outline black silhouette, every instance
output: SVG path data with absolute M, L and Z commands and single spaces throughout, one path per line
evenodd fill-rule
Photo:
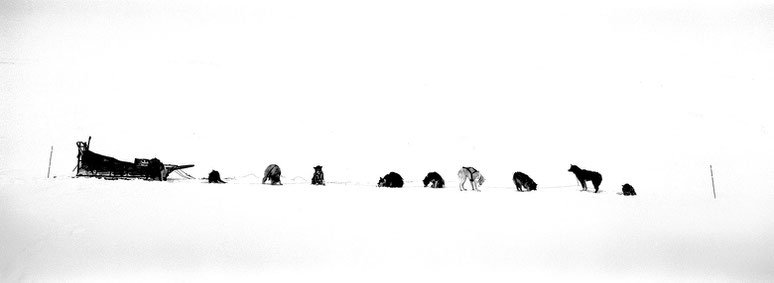
M 602 180 L 602 176 L 600 173 L 592 171 L 582 169 L 575 165 L 571 165 L 570 169 L 567 171 L 574 173 L 576 177 L 580 183 L 584 191 L 588 190 L 587 189 L 586 181 L 591 181 L 595 189 L 595 193 L 599 193 L 599 186 Z
M 622 191 L 623 195 L 628 196 L 632 196 L 636 195 L 636 193 L 634 189 L 630 184 L 627 183 L 622 186 Z
M 157 179 L 160 181 L 164 181 L 166 177 L 166 169 L 163 163 L 158 159 L 154 158 L 149 161 L 147 169 L 149 173 L 147 173 L 151 180 L 155 180 Z
M 312 178 L 311 184 L 314 185 L 325 185 L 324 176 L 324 174 L 322 170 L 322 166 L 317 166 L 313 167 L 315 171 Z
M 209 183 L 227 183 L 222 180 L 221 179 L 220 174 L 218 171 L 214 170 L 211 170 L 213 171 L 209 173 L 208 180 Z
M 271 164 L 265 169 L 264 176 L 261 184 L 265 184 L 267 180 L 271 180 L 271 185 L 282 185 L 281 180 L 280 182 L 281 171 L 279 166 L 275 164 Z
M 443 178 L 436 172 L 429 172 L 423 180 L 424 186 L 426 188 L 429 184 L 431 188 L 444 188 L 445 184 L 445 182 Z
M 403 179 L 399 174 L 394 172 L 390 172 L 382 178 L 381 177 L 377 185 L 379 187 L 389 187 L 400 188 L 402 187 L 404 183 Z
M 513 175 L 513 181 L 516 186 L 518 191 L 523 191 L 522 187 L 527 189 L 527 191 L 532 191 L 536 190 L 537 186 L 537 185 L 529 176 L 524 173 L 520 172 L 515 172 Z
M 75 170 L 75 177 L 96 177 L 111 180 L 133 178 L 139 178 L 151 180 L 159 179 L 166 180 L 170 173 L 177 170 L 193 167 L 195 165 L 182 165 L 164 164 L 156 159 L 151 167 L 151 159 L 135 158 L 133 162 L 122 161 L 112 157 L 90 151 L 91 137 L 87 141 L 77 141 L 76 145 L 78 149 L 77 162 Z

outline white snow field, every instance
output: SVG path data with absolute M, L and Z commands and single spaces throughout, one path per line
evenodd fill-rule
M 413 182 L 401 189 L 335 184 L 319 187 L 304 184 L 264 185 L 249 177 L 227 184 L 207 184 L 200 180 L 147 181 L 58 178 L 54 179 L 20 179 L 0 175 L 0 282 L 90 281 L 97 282 L 179 281 L 330 282 L 511 282 L 521 279 L 541 281 L 750 281 L 771 282 L 774 278 L 774 211 L 771 195 L 755 196 L 726 194 L 714 201 L 710 195 L 672 195 L 643 190 L 635 198 L 618 195 L 612 185 L 599 194 L 580 192 L 578 187 L 550 188 L 521 193 L 512 188 L 482 186 L 482 192 L 460 192 L 452 182 L 446 189 L 430 189 Z

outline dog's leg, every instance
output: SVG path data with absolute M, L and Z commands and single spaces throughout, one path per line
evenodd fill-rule
M 582 191 L 587 191 L 587 187 L 586 182 L 585 180 L 580 180 L 579 178 L 579 181 L 582 187 Z

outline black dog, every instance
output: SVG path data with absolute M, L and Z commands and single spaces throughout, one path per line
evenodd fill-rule
M 151 180 L 155 180 L 157 179 L 160 181 L 165 181 L 167 176 L 166 171 L 165 165 L 158 159 L 154 157 L 149 161 L 147 169 L 148 171 L 148 176 Z
M 516 186 L 518 191 L 523 191 L 522 187 L 526 188 L 528 192 L 529 191 L 533 191 L 537 189 L 537 185 L 529 176 L 524 173 L 520 172 L 515 172 L 513 175 L 513 181 Z
M 428 185 L 432 188 L 444 188 L 445 184 L 445 182 L 443 178 L 436 172 L 429 172 L 423 181 L 425 187 L 429 186 Z
M 209 173 L 208 180 L 209 183 L 227 183 L 223 181 L 222 182 L 220 175 L 218 171 L 214 170 L 213 171 Z
M 270 164 L 265 170 L 264 176 L 262 182 L 264 185 L 267 180 L 271 180 L 271 185 L 282 185 L 281 180 L 280 182 L 281 171 L 279 166 L 275 164 Z
M 322 170 L 322 166 L 317 166 L 313 167 L 315 171 L 312 178 L 311 184 L 314 185 L 325 185 L 324 176 L 324 174 Z
M 622 186 L 622 191 L 623 195 L 628 196 L 632 196 L 636 195 L 636 193 L 634 189 L 630 184 L 627 183 Z
M 379 187 L 389 187 L 400 188 L 402 187 L 404 183 L 403 179 L 399 174 L 394 172 L 390 172 L 382 178 L 381 177 L 377 185 Z
M 587 189 L 586 181 L 591 181 L 595 189 L 595 193 L 598 193 L 599 189 L 599 184 L 600 186 L 602 180 L 602 176 L 600 173 L 592 171 L 582 169 L 575 165 L 571 165 L 570 169 L 567 171 L 574 173 L 576 177 L 580 183 L 584 191 L 588 190 Z

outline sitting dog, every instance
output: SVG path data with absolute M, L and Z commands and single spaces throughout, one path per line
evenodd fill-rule
M 636 193 L 634 189 L 630 184 L 627 183 L 622 186 L 622 191 L 623 195 L 628 196 L 632 196 L 636 195 Z
M 148 176 L 152 181 L 157 179 L 160 181 L 165 181 L 167 177 L 168 173 L 165 165 L 158 159 L 154 157 L 150 160 L 147 168 L 148 172 Z
M 325 185 L 324 176 L 322 169 L 322 166 L 317 166 L 313 167 L 315 171 L 314 172 L 311 183 L 313 185 Z
M 478 186 L 482 185 L 485 180 L 483 176 L 479 171 L 472 167 L 462 167 L 458 172 L 459 182 L 459 186 L 461 191 L 468 191 L 464 187 L 465 182 L 469 181 L 474 191 L 479 191 Z
M 513 175 L 513 181 L 516 186 L 518 191 L 523 191 L 522 187 L 527 189 L 527 191 L 532 191 L 536 190 L 537 185 L 529 176 L 524 173 L 520 172 L 515 172 Z
M 265 184 L 267 180 L 271 180 L 271 185 L 282 185 L 281 180 L 280 182 L 281 171 L 279 166 L 275 164 L 270 164 L 265 170 L 264 176 L 261 184 Z
M 575 165 L 571 165 L 570 169 L 567 171 L 574 173 L 576 177 L 580 183 L 583 191 L 586 191 L 587 189 L 586 181 L 591 181 L 595 189 L 595 193 L 598 193 L 599 189 L 599 184 L 600 186 L 602 180 L 602 176 L 600 173 L 592 171 L 582 169 Z
M 436 172 L 429 172 L 423 181 L 425 187 L 429 186 L 428 185 L 432 188 L 444 188 L 445 184 L 445 182 L 441 176 Z
M 380 187 L 387 187 L 400 188 L 402 187 L 404 183 L 403 179 L 399 174 L 394 172 L 390 172 L 382 178 L 380 178 L 378 183 L 377 186 Z
M 222 182 L 220 175 L 218 171 L 214 170 L 211 170 L 213 171 L 209 173 L 208 180 L 209 183 L 227 183 L 223 181 Z

